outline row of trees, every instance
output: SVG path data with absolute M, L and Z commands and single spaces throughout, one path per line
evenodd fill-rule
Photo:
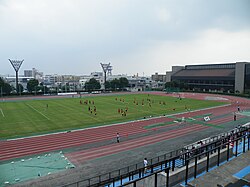
M 49 90 L 49 88 L 42 83 L 38 83 L 40 82 L 36 79 L 30 79 L 27 84 L 27 88 L 28 92 L 32 93 L 33 92 L 40 92 L 38 91 L 45 93 L 47 93 Z
M 165 88 L 178 88 L 183 90 L 187 90 L 188 89 L 188 85 L 186 83 L 179 81 L 172 81 L 170 82 L 166 82 L 165 84 Z
M 31 92 L 36 92 L 40 90 L 44 91 L 44 88 L 47 93 L 48 89 L 48 88 L 41 83 L 39 84 L 38 80 L 34 79 L 30 79 L 27 84 L 27 88 L 28 92 L 33 93 Z M 0 76 L 0 94 L 5 95 L 10 95 L 12 92 L 15 93 L 16 89 L 8 83 L 2 78 Z M 19 88 L 19 92 L 22 93 L 24 90 L 23 86 L 20 84 L 18 84 Z M 18 92 L 17 94 L 19 94 Z
M 12 89 L 11 85 L 7 83 L 0 77 L 0 91 L 1 95 L 4 94 L 9 95 L 11 93 Z
M 124 90 L 129 85 L 128 82 L 127 78 L 121 77 L 122 78 L 111 80 L 112 81 L 107 81 L 105 85 L 106 90 Z M 27 91 L 30 93 L 42 92 L 47 93 L 49 90 L 50 89 L 46 87 L 48 86 L 45 86 L 36 79 L 30 79 L 27 84 Z M 15 88 L 8 83 L 6 82 L 0 76 L 0 94 L 4 95 L 8 95 L 13 91 L 15 91 Z M 90 80 L 85 83 L 85 90 L 88 91 L 100 90 L 101 86 L 100 82 L 93 78 L 90 79 Z M 69 91 L 69 85 L 65 85 L 63 86 L 59 86 L 61 90 Z M 20 92 L 23 92 L 23 87 L 20 83 L 19 85 L 19 88 Z
M 129 84 L 127 78 L 123 77 L 120 77 L 122 78 L 111 80 L 112 81 L 107 81 L 105 85 L 106 90 L 122 90 L 126 88 Z M 27 90 L 30 92 L 38 91 L 41 90 L 47 92 L 47 90 L 48 88 L 41 83 L 39 84 L 38 80 L 34 79 L 32 79 L 28 81 L 27 86 Z M 101 86 L 100 82 L 93 78 L 90 79 L 90 80 L 85 83 L 85 87 L 84 87 L 86 91 L 89 91 L 100 90 Z M 63 90 L 65 90 L 67 89 L 67 85 L 64 86 L 60 88 Z
M 122 77 L 118 79 L 114 79 L 110 81 L 107 81 L 105 85 L 105 86 L 107 90 L 123 90 L 130 85 L 129 84 L 129 83 L 127 78 L 123 77 Z
M 123 77 L 122 77 L 118 79 L 114 79 L 110 81 L 106 81 L 105 88 L 107 90 L 122 90 L 126 88 L 129 84 L 127 78 Z M 100 81 L 99 83 L 96 79 L 92 78 L 90 80 L 85 83 L 85 89 L 86 91 L 90 91 L 99 90 L 101 88 Z

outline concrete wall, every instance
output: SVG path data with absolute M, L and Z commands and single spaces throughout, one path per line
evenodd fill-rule
M 245 73 L 245 64 L 247 63 L 243 62 L 236 62 L 235 73 L 235 92 L 238 91 L 241 93 L 245 92 L 244 91 L 244 83 L 245 79 L 244 81 Z
M 166 74 L 158 74 L 157 72 L 153 75 L 151 77 L 152 80 L 157 81 L 167 82 L 171 82 L 171 78 L 172 74 L 177 72 L 185 68 L 184 66 L 172 66 L 172 71 L 167 71 Z
M 172 66 L 172 73 L 175 73 L 183 69 L 185 69 L 185 66 Z
M 173 186 L 181 182 L 185 181 L 186 171 L 186 165 L 185 167 L 179 168 L 175 168 L 175 172 L 170 170 L 169 181 L 169 186 Z M 153 176 L 148 177 L 136 182 L 136 187 L 150 187 L 155 186 L 154 181 L 155 183 L 155 175 L 151 175 Z M 165 172 L 161 172 L 157 174 L 157 187 L 165 187 L 166 185 L 166 174 Z M 207 159 L 207 157 L 198 160 L 197 173 L 197 175 L 205 171 L 206 171 Z M 209 169 L 217 164 L 217 160 L 218 154 L 214 153 L 209 155 Z M 226 161 L 227 157 L 227 149 L 222 149 L 224 150 L 221 150 L 220 158 L 220 162 Z M 194 162 L 189 164 L 189 177 L 193 177 L 194 175 Z M 229 156 L 230 157 L 232 157 L 233 153 L 232 154 L 232 149 L 230 149 Z M 133 183 L 129 185 L 123 185 L 126 187 L 133 187 Z
M 167 72 L 166 73 L 166 82 L 171 82 L 171 77 L 172 73 L 173 72 L 169 71 Z
M 171 173 L 170 174 L 170 179 L 169 183 L 171 187 L 172 186 L 181 182 L 185 180 L 186 171 L 185 167 L 178 170 L 178 169 Z M 205 171 L 206 171 L 207 161 L 207 157 L 201 158 L 203 159 L 198 160 L 197 171 L 197 175 Z M 212 153 L 214 154 L 209 155 L 209 168 L 210 168 L 217 165 L 217 160 L 218 154 L 216 153 Z M 227 156 L 227 149 L 223 149 L 221 152 L 220 158 L 220 162 L 222 162 L 226 160 Z M 194 162 L 190 164 L 189 165 L 189 177 L 193 177 L 194 175 L 194 166 L 195 166 Z M 166 182 L 165 173 L 161 173 L 163 179 L 164 178 Z M 232 157 L 233 153 L 232 154 L 232 149 L 230 149 L 230 153 L 229 156 Z M 159 186 L 165 186 L 161 184 L 160 184 Z M 165 182 L 163 183 L 164 185 L 165 183 Z

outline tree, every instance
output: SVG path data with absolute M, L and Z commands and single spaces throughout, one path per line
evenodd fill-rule
M 27 84 L 27 90 L 30 92 L 37 91 L 37 86 L 39 85 L 39 81 L 36 79 L 30 79 Z
M 119 85 L 121 89 L 125 89 L 123 88 L 128 87 L 129 83 L 127 78 L 123 77 L 122 77 L 118 79 L 120 80 L 119 81 L 120 85 Z
M 3 85 L 4 84 L 4 80 L 0 77 L 0 85 Z
M 92 78 L 90 80 L 85 83 L 85 90 L 88 91 L 99 90 L 101 88 L 100 81 L 99 83 L 96 79 Z
M 116 78 L 109 82 L 110 86 L 110 87 L 112 90 L 116 90 L 118 89 L 122 90 L 126 87 L 128 87 L 129 83 L 127 78 L 123 77 L 120 77 L 122 78 L 116 79 Z
M 165 84 L 165 88 L 170 91 L 182 89 L 183 90 L 188 90 L 190 88 L 188 84 L 182 81 L 178 81 L 174 80 L 176 81 L 166 82 Z
M 112 89 L 111 88 L 111 82 L 110 81 L 106 81 L 105 85 L 105 89 L 108 90 Z
M 65 85 L 61 86 L 62 93 L 63 92 L 69 92 L 70 90 L 70 89 L 67 83 Z
M 0 76 L 0 90 L 1 94 L 4 94 L 9 95 L 12 90 L 12 88 L 9 83 L 6 83 Z
M 119 80 L 115 78 L 115 80 L 114 78 L 111 82 L 110 80 L 110 83 L 112 90 L 117 90 L 117 88 L 120 88 L 120 81 Z
M 181 85 L 184 85 L 184 83 L 182 83 L 179 81 L 172 81 L 170 82 L 166 82 L 165 84 L 165 88 L 180 88 Z
M 38 85 L 38 90 L 41 90 L 44 94 L 49 92 L 49 88 L 48 87 L 43 84 L 45 83 L 40 83 L 39 87 Z
M 20 94 L 21 93 L 22 93 L 24 89 L 22 84 L 18 84 Z

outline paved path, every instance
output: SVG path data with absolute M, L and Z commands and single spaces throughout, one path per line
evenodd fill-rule
M 249 151 L 244 154 L 241 154 L 238 158 L 234 158 L 234 159 L 217 168 L 214 169 L 202 176 L 201 176 L 193 181 L 189 182 L 190 186 L 200 187 L 218 187 L 219 184 L 222 187 L 249 187 L 250 185 L 250 151 Z

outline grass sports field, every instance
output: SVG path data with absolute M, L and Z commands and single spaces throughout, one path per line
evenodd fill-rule
M 12 101 L 0 102 L 0 137 L 1 139 L 18 137 L 46 133 L 53 132 L 98 126 L 120 122 L 129 121 L 151 116 L 157 116 L 171 114 L 185 111 L 188 109 L 193 110 L 221 105 L 225 104 L 225 103 L 214 101 L 206 101 L 182 98 L 182 99 L 172 97 L 147 94 L 128 94 L 126 95 L 118 95 L 100 96 L 77 98 L 46 99 L 40 100 Z

